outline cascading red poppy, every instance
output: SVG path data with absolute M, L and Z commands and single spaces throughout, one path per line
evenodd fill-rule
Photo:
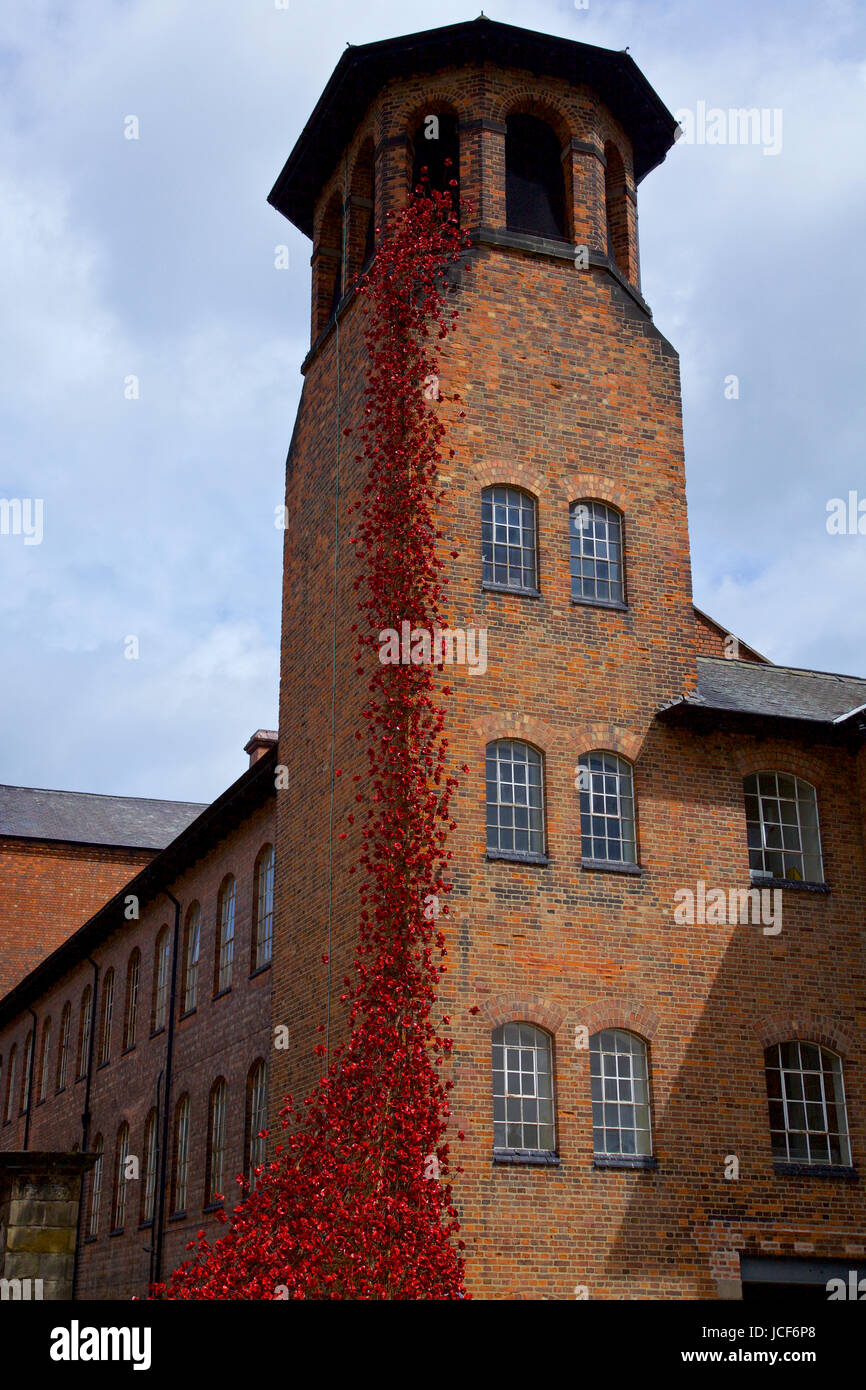
M 359 560 L 356 673 L 369 684 L 358 740 L 364 744 L 369 767 L 354 777 L 362 848 L 349 873 L 361 872 L 355 982 L 346 979 L 342 1001 L 349 1005 L 348 1037 L 334 1052 L 327 1072 L 298 1113 L 289 1098 L 281 1114 L 285 1134 L 275 1160 L 259 1171 L 256 1188 L 226 1217 L 224 1234 L 211 1244 L 202 1233 L 187 1248 L 195 1254 L 150 1296 L 172 1299 L 464 1299 L 462 1240 L 449 1182 L 448 1090 L 441 1070 L 452 1048 L 447 1017 L 434 1018 L 445 947 L 438 910 L 447 916 L 450 804 L 457 780 L 449 768 L 440 670 L 429 664 L 386 664 L 378 659 L 379 633 L 405 623 L 431 633 L 439 625 L 446 594 L 437 523 L 444 428 L 437 414 L 438 346 L 453 328 L 457 313 L 449 304 L 447 268 L 461 257 L 469 238 L 459 229 L 452 194 L 423 190 L 389 221 L 369 271 L 356 286 L 366 305 L 365 336 L 369 362 L 361 442 L 368 469 L 353 538 Z

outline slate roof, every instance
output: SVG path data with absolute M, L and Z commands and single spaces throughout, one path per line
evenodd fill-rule
M 700 655 L 697 659 L 698 677 L 697 691 L 671 703 L 668 710 L 677 706 L 757 716 L 776 717 L 838 725 L 866 705 L 866 678 Z
M 207 808 L 203 804 L 0 785 L 0 836 L 100 845 L 162 850 Z
M 597 92 L 629 134 L 633 149 L 634 176 L 637 183 L 662 161 L 675 140 L 676 122 L 627 51 L 610 50 L 505 24 L 481 16 L 477 19 L 358 46 L 348 44 L 267 200 L 306 235 L 312 238 L 314 202 L 375 96 L 390 79 L 434 73 L 446 67 L 489 62 L 500 67 L 519 67 L 537 75 L 558 77 L 572 83 L 584 83 Z

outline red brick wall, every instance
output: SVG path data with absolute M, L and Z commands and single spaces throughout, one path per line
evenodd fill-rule
M 79 845 L 2 836 L 0 844 L 0 998 L 90 917 L 151 859 L 155 851 Z
M 170 1112 L 185 1091 L 191 1100 L 190 1199 L 185 1220 L 167 1221 L 164 1269 L 166 1275 L 186 1257 L 185 1246 L 199 1229 L 218 1230 L 215 1216 L 204 1211 L 205 1162 L 209 1093 L 219 1075 L 228 1082 L 226 1201 L 236 1201 L 234 1177 L 243 1167 L 247 1075 L 256 1058 L 270 1062 L 271 967 L 251 975 L 253 866 L 260 847 L 274 838 L 273 803 L 270 799 L 168 887 L 181 904 L 181 933 L 189 904 L 196 899 L 202 908 L 197 1010 L 177 1022 Z M 151 1036 L 155 941 L 163 925 L 174 926 L 172 901 L 162 895 L 142 907 L 141 921 L 125 923 L 92 953 L 103 981 L 109 967 L 115 970 L 111 1059 L 98 1067 L 99 999 L 95 1013 L 96 1041 L 91 1097 L 90 1145 L 101 1132 L 105 1145 L 99 1238 L 82 1245 L 78 1291 L 81 1298 L 125 1298 L 147 1291 L 151 1227 L 139 1227 L 142 1180 L 129 1183 L 124 1232 L 109 1235 L 115 1138 L 123 1120 L 130 1125 L 130 1153 L 138 1156 L 144 1171 L 144 1128 L 149 1110 L 157 1103 L 157 1085 L 166 1060 L 166 1030 Z M 94 976 L 91 966 L 83 960 L 35 1004 L 40 1042 L 45 1017 L 52 1018 L 51 1070 L 47 1101 L 37 1105 L 39 1046 L 29 1144 L 31 1149 L 70 1149 L 79 1145 L 86 1082 L 73 1076 L 81 993 Z M 220 884 L 229 872 L 237 879 L 234 971 L 231 992 L 213 999 L 217 901 Z M 122 1054 L 127 964 L 136 945 L 142 951 L 136 1048 Z M 55 1093 L 58 1034 L 64 1001 L 72 1001 L 71 1072 L 64 1092 Z M 5 1101 L 6 1072 L 11 1045 L 18 1042 L 18 1079 L 30 1016 L 25 1014 L 0 1032 L 0 1093 Z M 16 1120 L 0 1126 L 0 1148 L 21 1148 L 25 1123 L 16 1106 Z M 178 1016 L 182 1007 L 178 964 Z M 85 1181 L 85 1203 L 93 1179 Z
M 441 407 L 457 457 L 444 468 L 443 553 L 461 552 L 450 565 L 451 625 L 488 629 L 489 667 L 484 677 L 457 671 L 448 713 L 453 761 L 470 765 L 455 803 L 454 914 L 442 1003 L 454 1033 L 455 1122 L 468 1136 L 457 1151 L 466 1171 L 457 1184 L 472 1293 L 484 1297 L 568 1298 L 584 1286 L 592 1297 L 713 1297 L 738 1271 L 738 1251 L 845 1256 L 858 1248 L 866 1212 L 856 1184 L 839 1179 L 776 1177 L 771 1162 L 763 1063 L 766 1042 L 791 1037 L 823 1040 L 843 1055 L 854 1161 L 862 1161 L 865 1139 L 862 1037 L 864 818 L 849 751 L 724 734 L 696 735 L 660 725 L 654 712 L 695 683 L 696 655 L 720 647 L 692 610 L 677 355 L 634 300 L 602 267 L 578 272 L 569 260 L 481 244 L 455 295 L 460 327 L 442 354 Z M 351 302 L 309 363 L 288 466 L 280 752 L 291 786 L 278 796 L 278 922 L 273 1020 L 294 1021 L 292 1053 L 274 1071 L 274 1102 L 288 1084 L 299 1096 L 314 1079 L 314 1026 L 331 1008 L 332 1042 L 341 1018 L 336 996 L 352 956 L 357 920 L 356 881 L 345 872 L 360 848 L 360 826 L 338 841 L 365 758 L 353 740 L 365 686 L 353 673 L 350 626 L 356 616 L 348 507 L 357 500 L 363 476 L 343 429 L 359 424 L 363 366 L 358 307 Z M 465 122 L 484 118 L 495 125 L 466 132 L 461 153 L 461 182 L 494 230 L 504 222 L 500 122 L 512 99 L 551 101 L 571 137 L 601 147 L 613 124 L 591 95 L 506 72 L 472 71 L 388 86 L 359 130 L 346 163 L 372 123 L 379 148 L 376 197 L 380 213 L 405 196 L 409 151 L 398 135 L 446 98 Z M 673 924 L 674 893 L 703 879 L 710 886 L 749 887 L 741 776 L 758 767 L 788 767 L 817 784 L 830 895 L 784 890 L 782 934 L 763 935 L 760 926 L 684 927 Z M 493 1166 L 490 1029 L 508 1018 L 535 1021 L 553 1033 L 561 1167 Z M 656 1172 L 594 1170 L 587 1053 L 573 1047 L 577 1028 L 628 1027 L 649 1041 Z M 484 745 L 499 736 L 525 738 L 544 752 L 549 864 L 488 862 L 485 851 Z M 582 869 L 576 767 L 580 754 L 600 746 L 634 760 L 641 875 Z M 521 486 L 538 500 L 541 598 L 485 593 L 481 588 L 480 492 L 493 481 Z M 567 505 L 584 496 L 610 501 L 625 512 L 627 613 L 571 603 Z M 604 226 L 602 166 L 595 156 L 574 153 L 573 238 L 599 248 Z M 338 558 L 336 643 L 332 653 L 334 544 Z M 740 1158 L 739 1181 L 723 1177 L 728 1154 Z M 619 137 L 627 178 L 631 177 L 627 141 Z

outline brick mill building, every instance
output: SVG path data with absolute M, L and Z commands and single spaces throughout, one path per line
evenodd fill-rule
M 446 709 L 454 765 L 468 764 L 455 800 L 454 865 L 442 1007 L 451 1020 L 459 1207 L 472 1295 L 503 1299 L 756 1297 L 782 1285 L 823 1298 L 828 1277 L 864 1266 L 864 1204 L 857 1176 L 866 1143 L 863 922 L 866 873 L 866 679 L 776 667 L 692 606 L 678 362 L 640 293 L 636 188 L 673 146 L 675 122 L 629 56 L 480 20 L 345 51 L 269 197 L 274 207 L 312 240 L 312 343 L 287 464 L 280 731 L 253 736 L 249 771 L 146 861 L 94 886 L 106 900 L 68 939 L 33 938 L 37 962 L 0 1003 L 0 1145 L 21 1172 L 27 1155 L 100 1154 L 84 1177 L 76 1256 L 78 1297 L 129 1296 L 172 1268 L 195 1229 L 216 1227 L 217 1193 L 263 1156 L 258 1131 L 289 1091 L 300 1098 L 316 1083 L 319 1022 L 332 1049 L 345 1019 L 340 997 L 356 944 L 358 827 L 347 821 L 366 750 L 356 740 L 367 683 L 355 674 L 351 628 L 357 617 L 351 518 L 365 479 L 351 435 L 361 424 L 365 378 L 364 311 L 352 285 L 425 165 L 440 186 L 456 171 L 472 248 L 448 276 L 459 327 L 443 348 L 437 403 L 454 456 L 443 468 L 442 555 L 448 567 L 451 629 L 487 633 L 487 670 L 454 667 Z M 128 1156 L 139 1158 L 139 1178 L 122 1181 Z

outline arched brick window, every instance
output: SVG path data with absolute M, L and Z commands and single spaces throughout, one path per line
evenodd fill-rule
M 90 1199 L 87 1230 L 89 1238 L 94 1238 L 98 1235 L 103 1177 L 104 1155 L 104 1144 L 102 1135 L 98 1133 L 93 1144 L 93 1150 L 97 1155 L 91 1172 L 90 1189 Z
M 647 1045 L 640 1037 L 622 1029 L 607 1029 L 593 1035 L 590 1041 L 590 1065 L 594 1152 L 597 1157 L 638 1157 L 652 1155 L 652 1144 Z
M 482 582 L 485 587 L 537 594 L 538 590 L 537 545 L 537 506 L 534 498 L 517 488 L 498 485 L 483 490 L 481 501 L 482 561 Z
M 526 113 L 515 113 L 506 118 L 506 216 L 508 229 L 558 240 L 568 240 L 564 178 L 560 141 L 552 128 L 537 116 Z
M 272 957 L 274 916 L 274 888 L 275 858 L 273 845 L 267 843 L 258 853 L 254 868 L 254 891 L 252 969 L 257 970 L 269 963 Z
M 796 776 L 776 771 L 761 771 L 744 778 L 745 807 L 750 867 L 753 878 L 760 879 L 769 877 L 822 884 L 824 878 L 816 790 L 811 784 Z
M 65 1089 L 68 1075 L 70 1046 L 71 1020 L 71 1003 L 67 1000 L 64 1005 L 61 1016 L 57 1065 L 56 1088 L 58 1092 Z
M 622 523 L 621 513 L 607 504 L 596 500 L 583 499 L 572 504 L 570 510 L 570 549 L 572 596 L 575 600 L 602 605 L 623 605 L 625 600 Z
M 124 1012 L 123 1041 L 123 1050 L 127 1051 L 136 1045 L 137 1033 L 137 1019 L 140 979 L 141 951 L 136 947 L 131 953 L 127 968 L 126 993 Z
M 110 1060 L 111 1046 L 111 1033 L 113 1014 L 114 976 L 114 968 L 109 968 L 105 975 L 102 987 L 101 998 L 99 1045 L 98 1052 L 98 1065 L 103 1065 Z
M 217 948 L 215 954 L 215 973 L 214 994 L 220 994 L 229 989 L 232 983 L 235 941 L 236 881 L 233 875 L 229 874 L 223 881 L 219 892 L 217 910 Z
M 494 1150 L 530 1153 L 554 1153 L 556 1141 L 553 1084 L 553 1041 L 548 1033 L 528 1022 L 513 1021 L 496 1028 L 492 1036 Z
M 156 1107 L 152 1107 L 147 1116 L 144 1133 L 144 1170 L 142 1175 L 141 1218 L 142 1223 L 152 1222 L 155 1214 L 155 1207 L 158 1155 L 158 1113 Z
M 503 739 L 488 743 L 486 751 L 487 851 L 492 854 L 539 856 L 545 854 L 543 755 L 530 745 L 519 741 Z
M 17 1076 L 17 1044 L 13 1044 L 9 1054 L 6 1079 L 6 1089 L 4 1111 L 4 1122 L 9 1122 L 13 1117 Z
M 347 252 L 348 262 L 347 278 L 351 279 L 361 271 L 373 255 L 375 248 L 375 161 L 373 139 L 369 137 L 362 142 L 354 165 L 350 195 L 350 215 Z
M 608 253 L 624 276 L 629 277 L 629 231 L 626 201 L 627 197 L 624 164 L 616 146 L 609 142 L 604 145 L 605 161 L 605 195 Z
M 175 1110 L 173 1137 L 173 1161 L 171 1187 L 171 1203 L 172 1213 L 177 1214 L 186 1211 L 189 1192 L 190 1097 L 186 1093 L 178 1100 Z
M 412 143 L 413 162 L 411 187 L 413 192 L 420 186 L 451 193 L 455 209 L 459 212 L 459 171 L 460 165 L 458 119 L 456 114 L 443 111 L 426 115 L 414 132 Z
M 578 769 L 580 800 L 582 857 L 586 861 L 614 864 L 636 864 L 635 804 L 632 765 L 617 754 L 602 750 L 596 750 L 580 756 Z
M 32 1077 L 32 1065 L 34 1046 L 34 1032 L 32 1028 L 27 1033 L 24 1050 L 22 1079 L 21 1080 L 20 1112 L 24 1113 L 28 1108 L 30 1100 Z
M 246 1174 L 251 1190 L 255 1189 L 257 1179 L 255 1169 L 265 1162 L 266 1146 L 266 1138 L 260 1133 L 267 1128 L 267 1068 L 264 1059 L 258 1059 L 251 1067 L 247 1077 L 245 1138 Z
M 117 1232 L 123 1229 L 125 1221 L 127 1184 L 126 1167 L 129 1154 L 129 1125 L 124 1121 L 119 1128 L 116 1141 L 115 1154 L 112 1212 L 112 1229 Z
M 151 1031 L 156 1034 L 166 1026 L 168 1010 L 170 974 L 170 936 L 168 926 L 164 925 L 158 933 L 154 960 L 154 971 L 152 1017 Z
M 328 205 L 322 220 L 317 251 L 317 301 L 316 332 L 322 331 L 335 313 L 342 298 L 344 288 L 343 277 L 343 211 L 340 193 L 335 193 Z
M 42 1102 L 47 1098 L 48 1086 L 51 1031 L 51 1020 L 50 1016 L 44 1020 L 42 1035 L 38 1089 L 37 1094 L 37 1101 Z
M 221 1201 L 225 1195 L 227 1106 L 227 1087 L 225 1079 L 220 1077 L 214 1083 L 210 1091 L 208 1117 L 208 1135 L 205 1194 L 206 1205 L 211 1205 Z
M 807 1041 L 788 1041 L 774 1044 L 765 1050 L 765 1064 L 773 1160 L 791 1163 L 850 1166 L 851 1157 L 841 1058 L 828 1048 Z
M 77 1077 L 85 1075 L 88 1066 L 92 1023 L 92 986 L 88 983 L 82 994 L 79 1017 L 79 1028 L 77 1058 Z
M 187 912 L 184 932 L 182 1010 L 184 1014 L 190 1013 L 197 1008 L 201 923 L 200 905 L 196 900 L 190 906 Z

